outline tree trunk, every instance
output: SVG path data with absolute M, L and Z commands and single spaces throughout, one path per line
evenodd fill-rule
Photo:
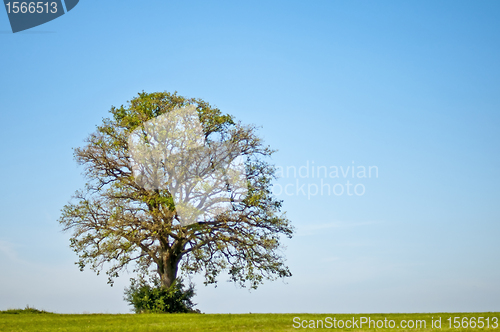
M 175 280 L 177 275 L 178 270 L 178 266 L 179 260 L 169 254 L 165 254 L 162 258 L 162 264 L 158 266 L 158 273 L 159 273 L 162 286 L 166 288 L 169 288 Z

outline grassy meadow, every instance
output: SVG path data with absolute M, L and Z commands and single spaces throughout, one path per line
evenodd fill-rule
M 408 331 L 500 331 L 499 325 L 500 313 L 460 313 L 404 314 L 57 314 L 25 309 L 23 310 L 11 310 L 0 312 L 0 331 L 135 331 L 272 331 L 323 330 L 354 331 L 373 331 L 377 330 Z M 457 328 L 449 328 L 451 316 L 451 325 L 455 319 L 455 326 L 461 325 Z M 441 328 L 433 326 L 441 317 Z M 351 327 L 353 322 L 357 322 L 358 326 Z M 359 327 L 363 320 L 363 326 Z M 337 325 L 344 325 L 343 328 Z

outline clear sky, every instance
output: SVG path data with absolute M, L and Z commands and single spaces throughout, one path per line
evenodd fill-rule
M 297 231 L 294 238 L 286 242 L 288 263 L 294 276 L 286 281 L 268 282 L 255 292 L 237 288 L 222 278 L 218 288 L 203 286 L 197 277 L 197 307 L 204 312 L 393 312 L 500 311 L 500 154 L 500 1 L 143 1 L 107 1 L 83 0 L 70 12 L 52 22 L 12 35 L 6 12 L 0 9 L 0 147 L 2 183 L 0 187 L 0 309 L 29 306 L 60 312 L 130 312 L 122 297 L 129 278 L 123 275 L 113 289 L 106 284 L 106 278 L 90 271 L 78 272 L 75 255 L 69 248 L 69 234 L 62 233 L 57 221 L 60 209 L 85 182 L 72 157 L 72 147 L 79 147 L 112 106 L 124 104 L 141 91 L 178 91 L 182 96 L 202 98 L 244 122 L 261 126 L 260 135 L 278 151 L 272 161 L 289 172 L 274 187 Z M 373 165 L 371 177 L 358 177 L 358 171 Z M 317 178 L 317 166 L 325 166 L 329 174 Z

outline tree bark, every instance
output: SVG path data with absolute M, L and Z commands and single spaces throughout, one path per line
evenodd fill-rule
M 179 260 L 175 257 L 170 254 L 163 255 L 161 265 L 158 265 L 158 273 L 159 273 L 162 286 L 166 288 L 169 288 L 175 280 L 177 276 Z

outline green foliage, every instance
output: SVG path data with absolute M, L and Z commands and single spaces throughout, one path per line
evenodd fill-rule
M 53 314 L 50 312 L 48 312 L 44 310 L 39 310 L 33 307 L 31 307 L 28 305 L 23 309 L 9 309 L 4 311 L 0 311 L 0 314 Z
M 134 307 L 135 313 L 181 313 L 200 312 L 193 309 L 195 304 L 190 300 L 195 294 L 193 285 L 190 285 L 188 289 L 184 290 L 184 285 L 181 279 L 176 279 L 169 288 L 163 287 L 160 282 L 159 278 L 154 278 L 150 284 L 143 279 L 136 280 L 131 278 L 131 286 L 125 290 L 125 300 Z

